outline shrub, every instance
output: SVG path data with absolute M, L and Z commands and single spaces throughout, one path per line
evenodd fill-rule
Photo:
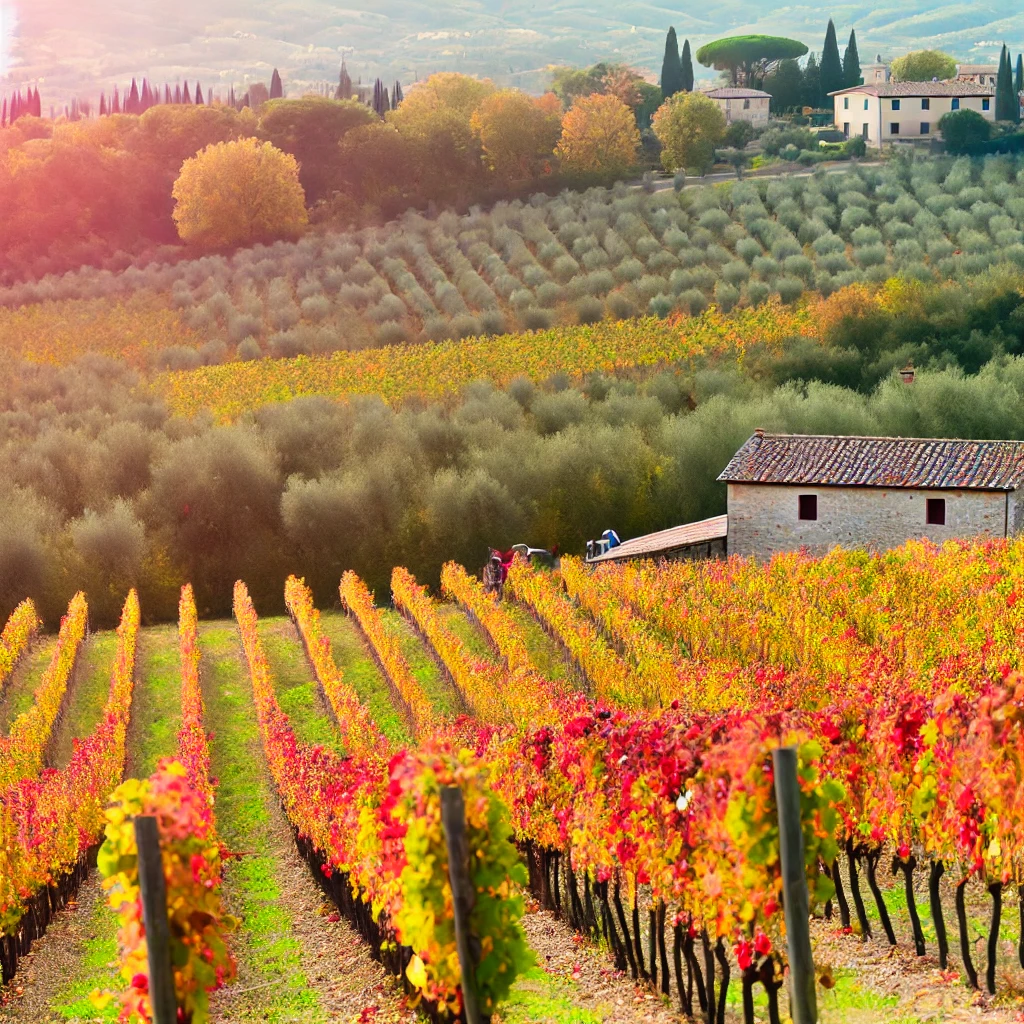
M 644 269 L 643 264 L 637 259 L 632 257 L 624 260 L 615 268 L 614 273 L 616 279 L 621 282 L 627 282 L 637 280 L 643 275 Z
M 498 309 L 490 309 L 482 312 L 479 318 L 482 333 L 488 335 L 498 335 L 507 333 L 507 325 L 504 315 Z
M 800 254 L 787 257 L 783 262 L 783 268 L 786 274 L 791 276 L 800 278 L 805 282 L 810 283 L 813 277 L 814 271 L 814 265 L 811 260 L 804 255 Z
M 830 253 L 834 253 L 845 252 L 845 243 L 840 237 L 829 231 L 815 239 L 812 243 L 812 247 L 816 254 L 820 256 Z
M 481 335 L 483 331 L 481 322 L 478 318 L 467 313 L 463 313 L 453 318 L 449 326 L 449 336 L 457 340 Z
M 624 293 L 620 291 L 610 293 L 607 299 L 607 306 L 609 311 L 614 318 L 620 320 L 632 318 L 636 315 L 636 307 L 632 300 Z
M 575 259 L 566 253 L 558 257 L 552 265 L 551 270 L 554 277 L 560 282 L 565 283 L 577 274 L 580 270 L 580 266 Z
M 313 322 L 319 322 L 327 318 L 331 312 L 331 304 L 329 299 L 322 295 L 314 295 L 303 300 L 300 305 L 300 310 L 303 318 Z M 250 331 L 246 333 L 254 333 Z
M 781 272 L 780 264 L 774 258 L 767 256 L 759 256 L 753 260 L 752 269 L 763 280 L 770 282 L 777 278 Z
M 851 240 L 854 246 L 861 246 L 872 245 L 882 242 L 881 232 L 876 228 L 872 226 L 860 226 L 853 231 L 851 235 Z
M 721 276 L 724 281 L 733 286 L 739 286 L 746 282 L 750 276 L 750 269 L 741 259 L 727 263 L 721 268 Z
M 751 280 L 746 287 L 747 297 L 751 306 L 758 306 L 765 302 L 771 293 L 771 289 L 769 285 L 763 281 Z
M 736 254 L 748 264 L 752 264 L 753 260 L 762 254 L 762 247 L 757 241 L 751 238 L 745 238 L 736 243 Z
M 585 296 L 575 302 L 575 310 L 577 322 L 583 324 L 596 323 L 604 318 L 604 304 L 597 298 L 590 296 Z
M 785 276 L 787 277 L 780 277 L 776 283 L 776 289 L 784 303 L 791 303 L 800 298 L 804 290 L 804 282 L 798 278 Z
M 242 361 L 250 361 L 262 358 L 263 353 L 258 341 L 252 337 L 248 337 L 237 346 L 236 353 L 237 358 Z
M 665 291 L 669 288 L 668 283 L 664 278 L 653 275 L 644 275 L 635 284 L 636 291 L 639 297 L 642 302 L 647 302 L 656 295 Z
M 738 288 L 723 279 L 716 283 L 714 291 L 715 301 L 724 312 L 729 312 L 736 306 L 740 299 L 740 292 Z
M 887 251 L 883 243 L 879 242 L 858 247 L 854 249 L 853 258 L 860 266 L 865 268 L 882 265 L 886 261 Z
M 663 293 L 659 293 L 650 299 L 647 308 L 649 314 L 661 318 L 668 316 L 672 311 L 675 305 L 674 300 L 669 296 Z
M 790 256 L 799 255 L 802 253 L 802 248 L 798 242 L 792 237 L 782 237 L 771 246 L 771 253 L 775 260 L 781 261 Z
M 519 318 L 525 330 L 544 330 L 550 328 L 553 322 L 553 318 L 552 314 L 549 310 L 532 307 L 526 309 L 519 314 Z
M 161 350 L 158 356 L 158 364 L 163 370 L 178 371 L 194 369 L 202 365 L 202 358 L 199 351 L 193 348 L 175 345 L 167 347 Z
M 383 346 L 396 345 L 405 343 L 409 341 L 408 335 L 405 329 L 401 324 L 394 321 L 388 321 L 381 324 L 377 329 L 375 335 L 376 344 Z
M 698 289 L 694 288 L 681 293 L 678 297 L 679 305 L 683 308 L 691 315 L 697 315 L 705 310 L 708 305 L 708 299 L 704 292 Z

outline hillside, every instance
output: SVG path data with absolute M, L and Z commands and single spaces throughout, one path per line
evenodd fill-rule
M 657 75 L 665 32 L 670 22 L 696 46 L 720 35 L 751 31 L 793 35 L 819 51 L 828 14 L 833 14 L 841 37 L 855 27 L 864 58 L 882 50 L 887 56 L 922 47 L 942 48 L 967 61 L 994 61 L 1001 41 L 1018 50 L 1024 40 L 1024 13 L 1008 0 L 979 5 L 888 0 L 877 5 L 857 0 L 827 11 L 807 6 L 764 7 L 762 16 L 751 21 L 749 4 L 726 0 L 710 9 L 679 10 L 641 2 L 592 6 L 565 0 L 539 5 L 525 1 L 465 0 L 440 4 L 386 0 L 364 9 L 345 8 L 322 0 L 301 0 L 285 6 L 265 1 L 222 0 L 214 5 L 188 0 L 176 4 L 173 20 L 153 5 L 139 5 L 127 14 L 113 8 L 68 4 L 58 0 L 7 0 L 15 10 L 13 85 L 44 79 L 45 102 L 64 102 L 73 93 L 93 94 L 138 74 L 162 80 L 196 80 L 218 87 L 255 79 L 268 81 L 272 67 L 279 67 L 293 92 L 336 79 L 341 56 L 346 55 L 353 77 L 416 80 L 441 69 L 461 71 L 536 90 L 546 85 L 548 64 L 586 64 L 601 59 L 620 59 Z

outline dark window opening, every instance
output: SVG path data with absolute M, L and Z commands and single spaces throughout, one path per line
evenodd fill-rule
M 945 499 L 937 498 L 930 498 L 926 500 L 926 525 L 945 525 L 946 521 L 946 504 Z
M 800 495 L 798 499 L 798 516 L 800 520 L 809 521 L 815 521 L 818 519 L 817 500 L 817 495 Z

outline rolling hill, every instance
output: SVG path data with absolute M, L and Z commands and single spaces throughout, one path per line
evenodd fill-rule
M 1024 46 L 1024 11 L 1008 0 L 937 5 L 927 0 L 853 0 L 827 11 L 808 4 L 770 8 L 740 0 L 722 0 L 712 10 L 689 4 L 683 9 L 642 0 L 592 5 L 573 0 L 450 0 L 436 5 L 419 0 L 379 0 L 374 5 L 346 7 L 323 0 L 216 0 L 178 0 L 170 18 L 164 6 L 148 3 L 117 9 L 107 5 L 73 4 L 66 0 L 0 0 L 0 12 L 6 3 L 10 55 L 9 86 L 41 81 L 45 103 L 65 103 L 72 94 L 91 96 L 140 74 L 162 81 L 199 80 L 204 86 L 224 89 L 253 80 L 268 80 L 272 67 L 279 67 L 292 93 L 335 80 L 343 55 L 354 77 L 400 79 L 407 84 L 438 70 L 464 71 L 533 90 L 544 88 L 549 64 L 583 64 L 601 59 L 623 60 L 657 75 L 666 28 L 671 24 L 696 47 L 717 36 L 754 30 L 795 36 L 820 51 L 828 12 L 835 18 L 841 41 L 855 27 L 863 60 L 880 51 L 889 56 L 924 46 L 945 49 L 966 62 L 994 59 L 1003 40 L 1016 50 Z M 4 47 L 0 41 L 0 72 Z

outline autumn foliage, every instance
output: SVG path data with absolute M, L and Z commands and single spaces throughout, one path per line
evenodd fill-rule
M 596 93 L 576 100 L 562 119 L 562 133 L 556 152 L 564 167 L 583 172 L 622 172 L 635 163 L 640 137 L 633 111 L 615 95 Z
M 307 223 L 304 192 L 300 183 L 298 163 L 292 155 L 284 153 L 269 143 L 250 138 L 210 146 L 185 162 L 172 192 L 176 203 L 173 217 L 182 240 L 206 249 L 217 249 L 297 237 Z

